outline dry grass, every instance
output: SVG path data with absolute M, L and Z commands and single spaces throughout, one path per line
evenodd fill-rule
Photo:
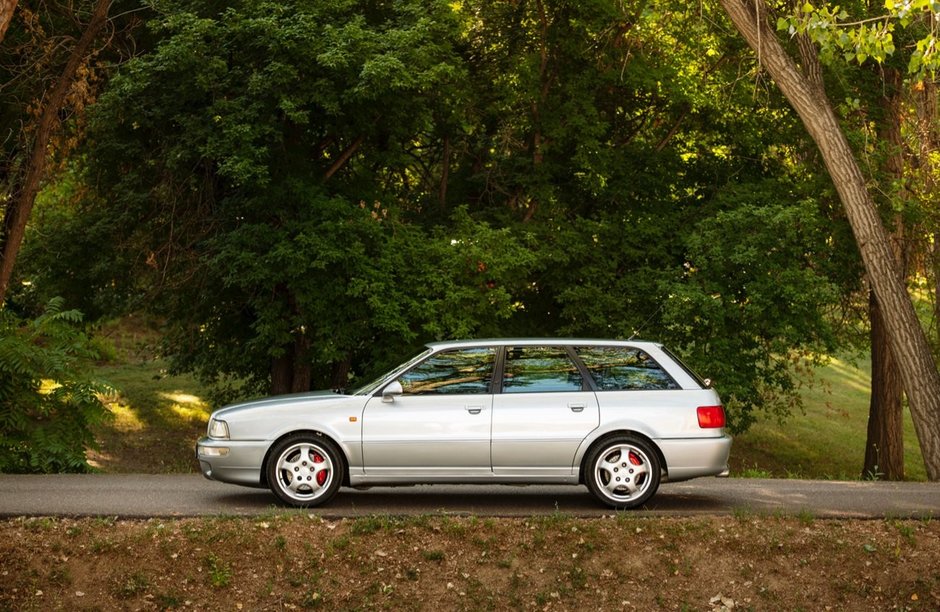
M 875 610 L 896 609 L 937 610 L 940 606 L 940 522 L 932 521 L 825 521 L 802 517 L 659 519 L 620 518 L 576 519 L 560 515 L 529 519 L 486 519 L 433 516 L 410 518 L 372 517 L 331 522 L 303 514 L 283 513 L 256 519 L 196 519 L 140 521 L 17 519 L 0 523 L 0 609 L 242 609 L 246 610 L 341 609 L 484 610 L 668 609 Z

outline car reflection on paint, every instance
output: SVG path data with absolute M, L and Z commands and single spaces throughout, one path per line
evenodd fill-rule
M 602 503 L 621 510 L 646 504 L 662 482 L 726 475 L 731 439 L 724 431 L 725 415 L 718 394 L 658 343 L 575 339 L 503 339 L 430 343 L 425 352 L 372 382 L 348 394 L 321 392 L 271 397 L 225 407 L 213 412 L 206 435 L 197 442 L 196 451 L 204 476 L 216 481 L 268 488 L 284 503 L 295 506 L 315 506 L 329 502 L 341 487 L 430 483 L 505 484 L 583 484 Z

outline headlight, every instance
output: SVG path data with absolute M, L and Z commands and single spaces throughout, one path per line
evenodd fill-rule
M 221 420 L 211 419 L 208 428 L 208 437 L 215 439 L 229 439 L 229 431 L 227 423 Z

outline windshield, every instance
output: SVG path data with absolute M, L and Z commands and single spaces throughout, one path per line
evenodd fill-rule
M 432 349 L 428 349 L 405 363 L 395 367 L 382 375 L 352 392 L 353 395 L 369 395 L 377 391 L 380 386 L 395 374 L 402 372 L 410 368 L 428 356 L 432 353 Z

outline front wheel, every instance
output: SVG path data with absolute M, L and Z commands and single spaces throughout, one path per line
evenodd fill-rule
M 310 434 L 297 434 L 286 438 L 278 443 L 272 450 L 266 467 L 268 484 L 274 494 L 285 503 L 298 507 L 311 507 L 326 503 L 336 494 L 343 480 L 344 466 L 341 453 L 331 441 L 321 436 Z
M 626 509 L 638 507 L 647 502 L 656 492 L 660 483 L 661 465 L 657 454 L 648 442 L 633 436 L 625 434 L 606 439 L 596 446 L 585 458 L 585 481 L 590 492 L 603 503 L 617 509 Z

